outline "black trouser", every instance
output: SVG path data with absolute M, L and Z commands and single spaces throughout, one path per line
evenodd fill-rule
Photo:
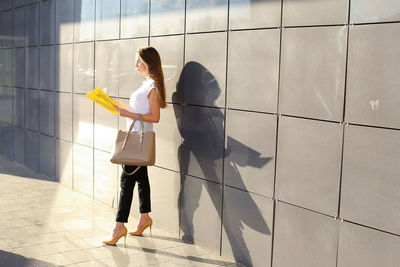
M 116 219 L 117 222 L 128 222 L 128 219 L 130 211 L 133 196 L 133 192 L 136 182 L 138 183 L 139 205 L 140 209 L 140 213 L 147 213 L 151 211 L 150 194 L 150 187 L 149 183 L 147 166 L 141 166 L 137 172 L 131 175 L 128 175 L 123 172 L 121 178 L 120 187 L 121 187 L 119 203 L 118 211 Z M 125 166 L 125 172 L 130 173 L 137 168 L 136 166 Z

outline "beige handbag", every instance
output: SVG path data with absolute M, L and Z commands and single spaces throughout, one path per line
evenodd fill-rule
M 133 121 L 130 127 L 128 132 L 123 131 L 119 129 L 117 136 L 112 152 L 112 156 L 110 161 L 115 164 L 121 164 L 125 174 L 130 175 L 134 174 L 141 166 L 149 166 L 154 165 L 155 161 L 155 131 L 144 131 L 144 125 L 142 115 L 139 115 L 141 124 L 141 131 L 136 131 L 132 132 L 132 130 L 136 121 Z M 134 171 L 130 173 L 126 173 L 125 170 L 124 165 L 137 166 L 137 167 Z

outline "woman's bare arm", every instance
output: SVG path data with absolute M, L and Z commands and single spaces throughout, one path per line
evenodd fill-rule
M 157 93 L 155 89 L 153 87 L 150 92 L 148 96 L 150 105 L 150 113 L 148 114 L 142 114 L 143 121 L 148 122 L 158 123 L 160 118 L 160 113 L 159 98 Z M 129 106 L 128 109 L 127 109 L 123 107 L 119 109 L 120 116 L 124 117 L 128 117 L 134 120 L 138 120 L 140 119 L 139 115 L 131 112 L 130 111 Z

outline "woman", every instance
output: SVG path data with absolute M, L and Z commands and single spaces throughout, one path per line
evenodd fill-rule
M 140 131 L 141 129 L 139 113 L 141 114 L 144 122 L 144 130 L 152 130 L 153 123 L 159 123 L 160 113 L 160 108 L 164 108 L 167 106 L 166 101 L 166 92 L 160 56 L 155 48 L 151 47 L 145 47 L 137 50 L 136 57 L 136 65 L 135 70 L 146 78 L 141 87 L 131 94 L 129 106 L 125 104 L 117 99 L 113 99 L 116 103 L 120 116 L 127 117 L 127 126 L 128 130 L 132 122 L 135 120 L 133 131 Z M 126 239 L 127 230 L 123 223 L 128 223 L 128 218 L 132 201 L 134 185 L 138 182 L 139 203 L 141 216 L 136 231 L 128 233 L 135 236 L 141 235 L 144 230 L 149 227 L 151 232 L 152 220 L 148 214 L 151 210 L 150 201 L 150 187 L 148 177 L 147 166 L 143 166 L 135 173 L 129 176 L 136 168 L 136 166 L 125 166 L 125 172 L 121 176 L 121 188 L 118 211 L 114 228 L 111 240 L 102 242 L 108 245 L 115 245 L 122 236 Z

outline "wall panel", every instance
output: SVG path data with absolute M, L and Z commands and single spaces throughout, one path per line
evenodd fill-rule
M 348 220 L 391 232 L 396 234 L 400 234 L 400 226 L 397 222 L 400 218 L 400 197 L 398 193 L 400 172 L 399 162 L 400 154 L 400 131 L 379 129 L 366 127 L 350 126 L 345 128 L 345 139 L 343 157 L 343 174 L 342 181 L 341 210 L 340 217 Z
M 278 84 L 279 70 L 279 53 L 280 31 L 275 29 L 273 30 L 239 31 L 230 33 L 229 38 L 228 60 L 227 97 L 227 106 L 233 108 L 273 113 L 277 111 Z M 242 101 L 245 97 L 249 101 Z
M 347 84 L 346 115 L 345 118 L 346 122 L 396 128 L 400 129 L 400 119 L 397 115 L 400 111 L 400 100 L 398 90 L 398 84 L 400 83 L 399 68 L 400 47 L 397 45 L 400 32 L 400 24 L 390 24 L 365 25 L 350 28 L 349 53 Z
M 279 104 L 280 110 L 283 114 L 337 121 L 342 121 L 344 94 L 346 56 L 346 36 L 347 28 L 343 26 L 336 27 L 296 28 L 284 29 L 282 35 L 282 51 L 280 85 Z
M 276 206 L 275 221 L 274 253 L 273 258 L 273 266 L 307 266 L 311 267 L 326 266 L 336 266 L 336 256 L 338 237 L 339 226 L 338 221 L 333 218 L 305 210 L 301 208 L 279 202 Z
M 342 125 L 336 123 L 332 123 L 294 118 L 282 116 L 279 121 L 279 129 L 277 159 L 277 166 L 275 190 L 276 197 L 280 200 L 303 207 L 333 216 L 337 216 L 337 211 L 339 195 L 341 163 Z

